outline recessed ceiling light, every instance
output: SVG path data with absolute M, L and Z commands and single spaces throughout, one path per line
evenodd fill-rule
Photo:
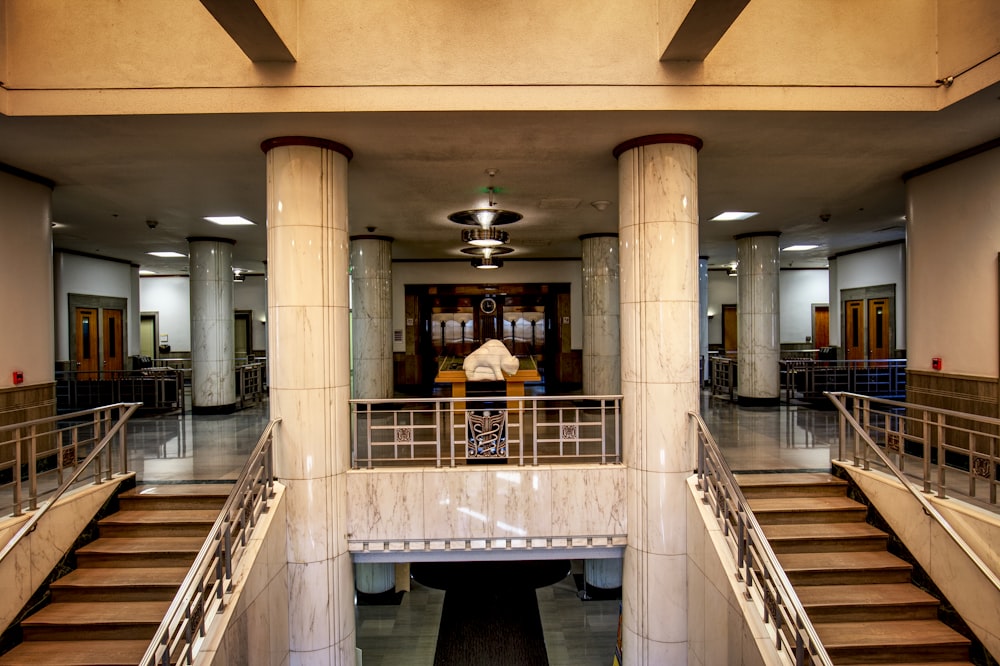
M 805 251 L 814 249 L 818 247 L 818 245 L 803 244 L 801 245 L 793 245 L 783 248 L 782 247 L 782 251 L 789 251 L 793 252 L 798 251 Z
M 716 215 L 709 221 L 736 221 L 745 220 L 757 215 L 759 212 L 728 211 Z
M 250 225 L 254 225 L 255 223 L 241 216 L 206 216 L 204 219 L 219 225 L 231 226 Z
M 155 251 L 153 252 L 148 252 L 147 254 L 158 257 L 163 258 L 186 258 L 187 255 L 180 253 L 172 251 Z

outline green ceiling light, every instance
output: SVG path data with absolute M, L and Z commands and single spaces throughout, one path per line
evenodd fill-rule
M 483 230 L 487 230 L 493 227 L 508 224 L 519 221 L 523 217 L 520 213 L 496 208 L 496 203 L 494 197 L 498 188 L 491 184 L 486 189 L 489 196 L 487 207 L 459 211 L 449 215 L 448 219 L 456 223 L 479 227 Z M 494 168 L 490 168 L 485 171 L 491 179 L 500 171 Z

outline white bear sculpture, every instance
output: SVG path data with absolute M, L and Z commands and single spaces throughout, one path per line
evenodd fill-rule
M 490 339 L 464 359 L 463 367 L 468 381 L 506 381 L 504 374 L 512 376 L 517 372 L 520 366 L 519 360 L 511 354 L 500 340 Z

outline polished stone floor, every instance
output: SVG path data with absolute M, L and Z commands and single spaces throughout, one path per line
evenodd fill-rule
M 266 403 L 226 416 L 163 415 L 134 418 L 129 428 L 130 462 L 142 483 L 169 483 L 235 479 L 269 417 Z M 703 393 L 701 412 L 733 471 L 772 470 L 827 470 L 837 435 L 837 419 L 834 411 L 813 409 L 807 406 L 743 407 Z M 536 591 L 550 666 L 606 666 L 611 663 L 617 634 L 619 602 L 615 600 L 580 600 L 572 575 L 556 584 Z M 359 606 L 357 617 L 357 643 L 362 652 L 363 666 L 398 664 L 432 666 L 444 592 L 426 587 L 414 581 L 398 606 Z

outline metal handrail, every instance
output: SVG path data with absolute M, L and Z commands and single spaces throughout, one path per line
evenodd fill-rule
M 943 515 L 934 507 L 894 463 L 888 457 L 852 415 L 840 399 L 845 396 L 864 400 L 867 396 L 842 392 L 840 393 L 825 393 L 840 413 L 842 421 L 854 427 L 855 433 L 891 472 L 919 503 L 926 514 L 932 517 L 966 556 L 996 589 L 1000 592 L 1000 579 L 958 533 L 954 529 Z M 982 416 L 981 421 L 1000 426 L 1000 420 Z M 960 417 L 970 417 L 961 413 L 948 410 L 932 410 Z M 840 452 L 843 459 L 845 435 L 842 426 L 841 433 Z M 901 407 L 910 407 L 905 403 L 895 403 L 891 401 L 883 401 Z
M 197 646 L 207 633 L 212 613 L 222 613 L 227 606 L 226 596 L 231 590 L 233 572 L 240 560 L 258 519 L 268 508 L 267 503 L 274 493 L 272 431 L 282 418 L 276 416 L 265 428 L 195 559 L 140 662 L 140 666 L 169 666 L 173 664 L 193 664 Z
M 725 536 L 731 540 L 736 548 L 738 577 L 742 580 L 746 588 L 745 594 L 748 599 L 756 599 L 765 623 L 773 622 L 775 629 L 775 646 L 798 666 L 809 664 L 831 666 L 832 662 L 744 496 L 708 427 L 697 412 L 689 412 L 698 448 L 698 484 L 703 494 L 703 501 L 710 504 L 713 496 L 715 513 Z M 770 583 L 776 590 L 763 589 L 756 598 L 750 593 L 756 579 L 758 585 Z M 783 640 L 785 630 L 791 634 L 791 640 Z M 731 510 L 735 521 L 735 530 L 729 514 Z
M 99 408 L 77 412 L 63 416 L 47 417 L 15 425 L 0 427 L 0 432 L 65 420 L 77 417 L 94 415 L 98 412 L 117 408 L 120 410 L 119 419 L 109 430 L 98 444 L 94 446 L 82 463 L 78 464 L 72 474 L 64 480 L 45 504 L 31 515 L 0 552 L 0 562 L 15 549 L 23 537 L 33 531 L 38 522 L 47 512 L 78 479 L 94 460 L 103 454 L 108 445 L 123 428 L 133 413 L 140 407 L 143 403 L 120 403 Z M 124 473 L 127 460 L 127 451 L 123 431 L 120 455 L 122 473 Z M 112 479 L 112 465 L 109 461 L 106 480 Z M 103 482 L 98 474 L 94 484 Z M 30 461 L 33 466 L 36 461 Z M 19 470 L 14 471 L 19 474 Z

